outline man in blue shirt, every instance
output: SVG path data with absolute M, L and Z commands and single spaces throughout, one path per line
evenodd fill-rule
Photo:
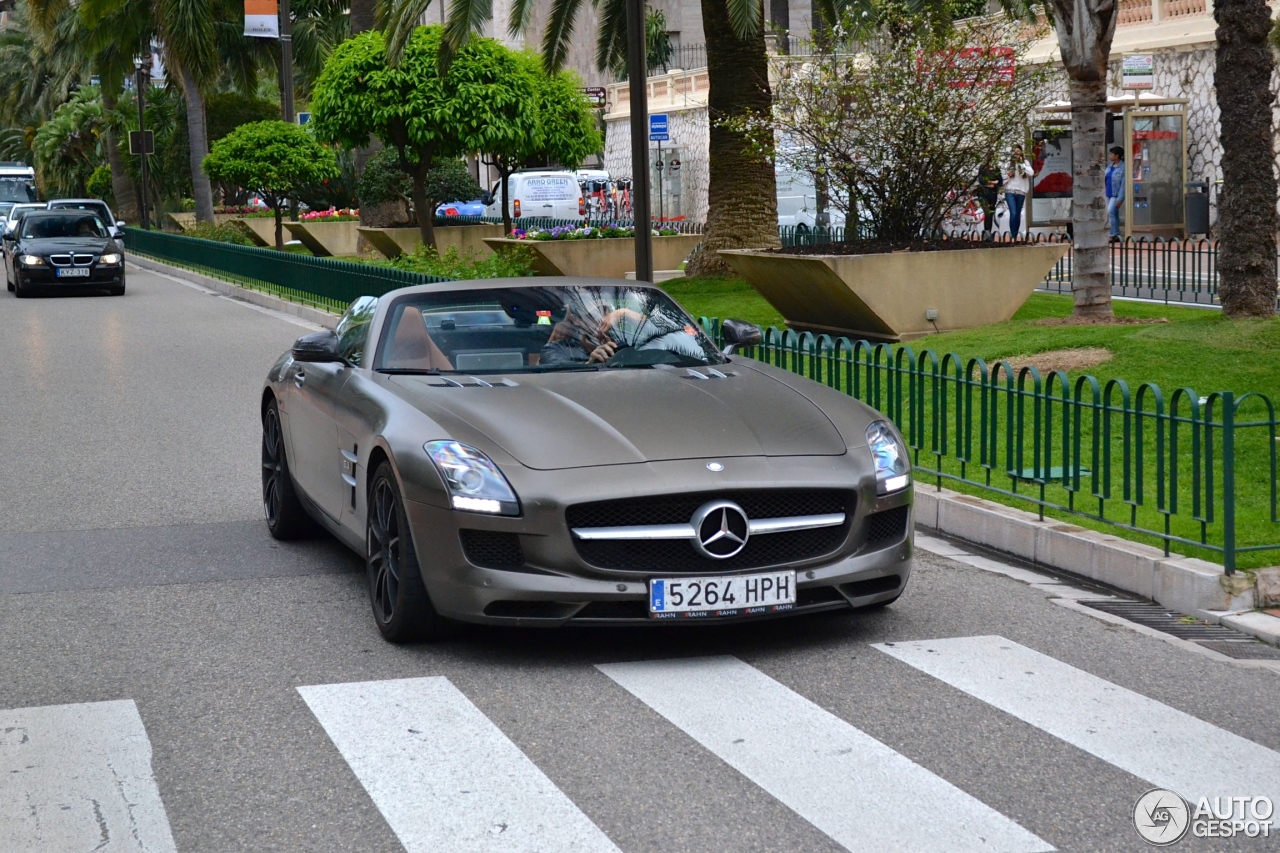
M 1123 154 L 1123 148 L 1119 146 L 1113 146 L 1109 151 L 1110 163 L 1105 174 L 1105 190 L 1110 228 L 1110 240 L 1115 241 L 1120 241 L 1120 211 L 1124 199 L 1125 187 L 1125 178 Z

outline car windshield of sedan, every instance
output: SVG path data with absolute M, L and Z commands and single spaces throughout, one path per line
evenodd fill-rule
M 98 216 L 79 212 L 60 215 L 29 215 L 22 218 L 22 238 L 27 239 L 89 237 L 102 238 L 108 235 Z
M 396 300 L 384 324 L 382 339 L 374 369 L 384 372 L 537 372 L 566 369 L 672 366 L 700 366 L 725 362 L 715 345 L 680 307 L 659 290 L 638 286 L 535 286 L 417 294 Z

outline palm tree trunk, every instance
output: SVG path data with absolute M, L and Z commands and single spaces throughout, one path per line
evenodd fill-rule
M 708 110 L 710 118 L 708 212 L 702 248 L 688 264 L 686 275 L 728 275 L 729 267 L 716 255 L 718 249 L 779 246 L 776 198 L 776 182 L 773 162 L 754 155 L 744 134 L 721 126 L 720 120 L 748 111 L 767 116 L 772 108 L 763 30 L 742 41 L 733 34 L 725 0 L 701 0 L 707 53 L 709 84 Z
M 104 110 L 107 114 L 108 128 L 104 134 L 104 144 L 106 149 L 109 168 L 112 176 L 113 212 L 119 219 L 132 223 L 139 222 L 139 213 L 137 199 L 132 180 L 127 172 L 117 144 L 116 134 L 110 130 L 110 122 L 117 109 L 117 93 L 103 90 L 102 97 Z
M 354 36 L 373 29 L 375 25 L 375 0 L 351 0 L 349 7 L 349 14 L 348 23 L 350 34 Z
M 1074 315 L 1105 318 L 1114 316 L 1111 302 L 1110 253 L 1104 182 L 1105 142 L 1106 76 L 1097 79 L 1068 81 L 1072 110 L 1073 198 L 1073 258 L 1072 263 Z
M 189 138 L 190 164 L 194 199 L 196 203 L 196 219 L 201 222 L 215 222 L 210 179 L 203 169 L 203 161 L 209 152 L 205 102 L 195 77 L 185 68 L 179 69 L 186 105 L 186 115 Z M 173 65 L 171 59 L 168 64 Z
M 1272 168 L 1272 96 L 1269 85 L 1274 63 L 1267 37 L 1271 27 L 1270 9 L 1263 0 L 1216 0 L 1213 13 L 1218 24 L 1215 81 L 1219 108 L 1224 192 L 1220 195 L 1218 226 L 1220 249 L 1218 265 L 1221 281 L 1219 293 L 1223 311 L 1229 317 L 1268 317 L 1276 314 L 1276 207 L 1277 185 Z

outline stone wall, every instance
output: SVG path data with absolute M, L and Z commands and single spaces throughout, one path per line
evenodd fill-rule
M 669 189 L 679 187 L 678 206 L 676 199 L 668 199 L 667 215 L 677 212 L 688 221 L 705 222 L 707 213 L 709 124 L 705 107 L 667 111 L 670 143 L 663 142 L 664 158 L 669 163 L 663 180 Z M 604 167 L 614 178 L 632 176 L 630 119 L 624 118 L 607 122 Z M 670 169 L 670 149 L 677 150 L 681 168 L 673 174 Z M 658 190 L 655 183 L 651 203 L 652 214 L 657 217 L 659 210 Z M 649 143 L 651 164 L 657 160 L 657 143 Z

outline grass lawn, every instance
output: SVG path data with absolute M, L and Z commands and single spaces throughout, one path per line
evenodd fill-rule
M 1037 320 L 1071 315 L 1071 297 L 1036 293 L 1010 321 L 971 330 L 938 334 L 910 342 L 912 351 L 932 350 L 993 361 L 1006 358 L 1018 364 L 1022 357 L 1051 351 L 1104 348 L 1112 358 L 1070 374 L 1072 379 L 1086 373 L 1100 380 L 1123 379 L 1134 393 L 1142 382 L 1159 385 L 1167 405 L 1178 388 L 1190 388 L 1198 398 L 1217 391 L 1252 392 L 1280 401 L 1280 320 L 1230 321 L 1214 310 L 1118 301 L 1113 304 L 1118 316 L 1168 319 L 1167 323 L 1147 325 L 1084 326 L 1043 326 Z M 1143 456 L 1132 443 L 1131 478 L 1141 469 L 1146 480 L 1141 507 L 1125 502 L 1125 429 L 1122 416 L 1115 416 L 1110 429 L 1111 464 L 1111 493 L 1105 503 L 1107 519 L 1160 531 L 1169 517 L 1173 534 L 1222 543 L 1221 468 L 1219 456 L 1212 468 L 1215 517 L 1204 525 L 1193 515 L 1191 431 L 1188 424 L 1180 425 L 1177 458 L 1179 507 L 1170 517 L 1156 510 L 1155 420 L 1145 417 Z M 1280 543 L 1280 526 L 1271 521 L 1271 457 L 1275 444 L 1269 424 L 1236 431 L 1236 504 L 1238 541 L 1241 546 Z M 663 285 L 695 316 L 738 317 L 766 326 L 782 326 L 779 315 L 743 281 L 732 279 L 687 279 Z M 963 474 L 968 481 L 989 479 L 994 488 L 1035 493 L 1036 485 L 1008 477 L 1004 470 L 1006 409 L 1002 395 L 992 440 L 998 450 L 989 471 L 977 464 L 977 435 L 973 437 L 974 457 Z M 1047 515 L 1158 546 L 1157 539 L 1066 512 L 1045 511 Z M 1092 413 L 1082 410 L 1082 469 L 1100 471 L 1105 461 L 1091 455 Z M 1034 511 L 1035 506 L 1016 497 L 994 494 L 975 483 L 950 481 L 947 486 Z M 1243 568 L 1280 564 L 1280 550 L 1238 554 L 1237 565 Z M 1086 474 L 1073 504 L 1091 514 L 1100 511 Z M 959 475 L 955 427 L 948 423 L 949 457 L 941 462 L 942 470 Z M 1266 421 L 1266 408 L 1256 401 L 1241 408 L 1237 421 Z M 1031 428 L 1036 408 L 1029 402 L 1023 411 L 1027 437 L 1022 444 L 1028 460 L 1032 458 Z M 1043 499 L 1065 506 L 1070 496 L 1065 489 L 1050 482 Z M 1174 543 L 1173 551 L 1222 562 L 1206 551 Z M 926 411 L 924 433 L 912 443 L 929 448 L 929 418 Z M 1060 434 L 1062 406 L 1054 405 L 1055 431 Z M 1221 454 L 1221 430 L 1213 432 L 1214 454 Z M 956 391 L 949 392 L 949 411 L 956 412 Z M 933 455 L 925 453 L 920 463 L 936 464 Z M 1166 475 L 1174 458 L 1165 450 Z

